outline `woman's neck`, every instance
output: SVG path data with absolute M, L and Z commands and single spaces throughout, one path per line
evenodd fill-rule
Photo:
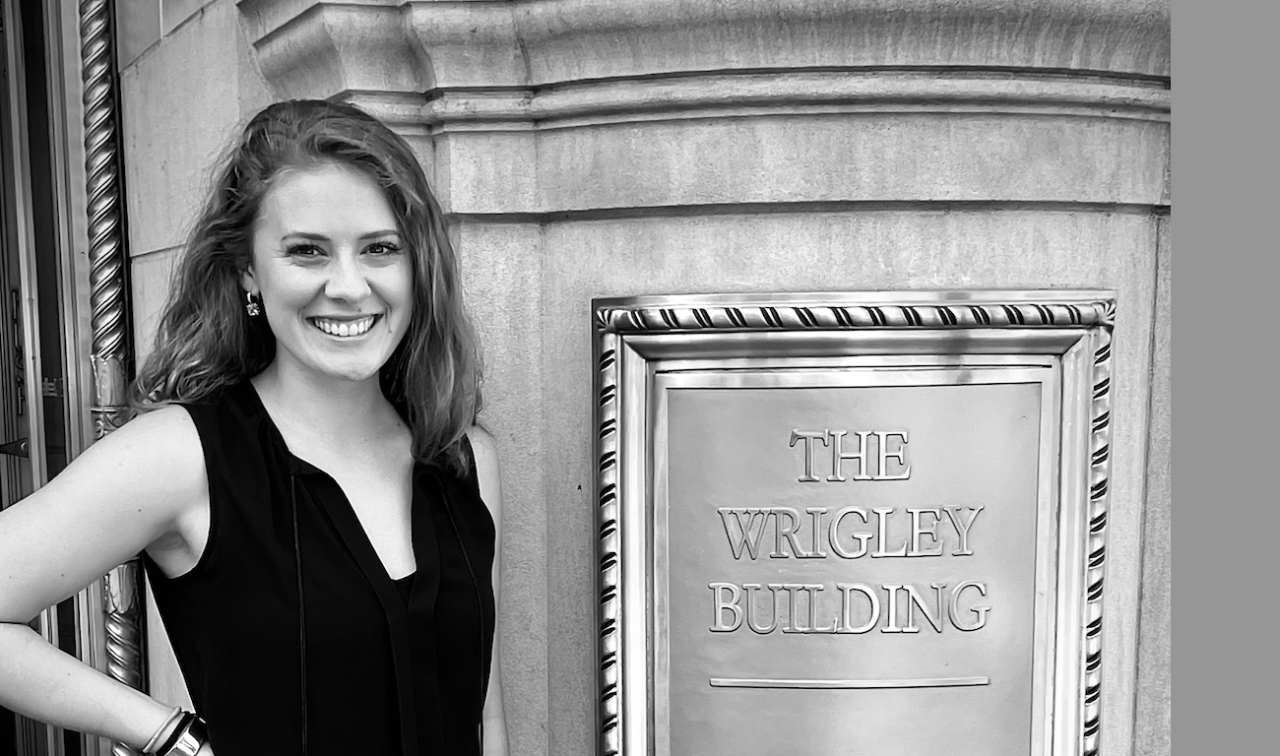
M 363 381 L 349 381 L 319 378 L 309 374 L 289 370 L 276 361 L 251 381 L 261 400 L 287 442 L 294 441 L 309 446 L 318 443 L 331 451 L 340 453 L 350 448 L 368 448 L 386 443 L 404 424 L 382 391 L 377 374 Z

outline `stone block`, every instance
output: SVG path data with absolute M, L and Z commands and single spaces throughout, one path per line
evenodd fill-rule
M 159 0 L 163 35 L 167 36 L 201 9 L 215 0 Z
M 211 182 L 213 163 L 226 147 L 241 121 L 237 83 L 237 21 L 231 0 L 216 0 L 197 18 L 164 39 L 157 48 L 121 74 L 121 91 L 125 180 L 131 254 L 140 254 L 176 246 L 184 239 Z
M 504 132 L 496 131 L 459 134 L 442 134 L 434 140 L 434 162 L 431 175 L 433 189 L 446 212 L 461 214 L 499 214 L 536 212 L 547 206 L 540 192 L 540 182 L 573 181 L 569 176 L 543 176 L 538 169 L 537 135 L 531 131 Z M 572 193 L 575 187 L 565 186 L 562 191 Z
M 1168 122 L 1129 119 L 1067 118 L 991 113 L 898 113 L 796 114 L 776 117 L 655 120 L 533 131 L 449 131 L 437 137 L 437 188 L 450 212 L 472 214 L 588 212 L 603 209 L 848 202 L 989 201 L 1156 205 L 1165 202 L 1164 165 L 1168 157 Z
M 701 122 L 653 122 L 545 132 L 539 135 L 539 175 L 544 208 L 551 211 L 625 207 L 852 201 L 987 201 L 1090 202 L 1154 204 L 1160 201 L 1163 157 L 1168 148 L 1167 125 L 1128 121 L 1050 119 L 989 114 L 859 115 L 810 115 L 763 119 L 717 119 Z
M 115 11 L 116 51 L 117 68 L 122 71 L 128 68 L 141 55 L 161 39 L 161 17 L 160 0 L 136 0 L 114 4 Z
M 154 336 L 162 310 L 169 297 L 171 277 L 181 249 L 169 248 L 142 255 L 134 255 L 130 260 L 131 301 L 135 362 L 141 365 L 152 350 Z

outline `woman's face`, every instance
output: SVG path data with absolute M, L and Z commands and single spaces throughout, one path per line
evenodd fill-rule
M 413 308 L 413 263 L 383 191 L 368 176 L 336 163 L 278 173 L 263 200 L 252 238 L 252 263 L 241 280 L 247 291 L 261 294 L 263 312 L 277 341 L 277 368 L 298 369 L 319 377 L 358 381 L 374 378 L 407 333 Z

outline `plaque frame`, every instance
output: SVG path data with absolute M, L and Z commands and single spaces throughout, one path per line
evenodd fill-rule
M 1038 674 L 1032 693 L 1047 716 L 1034 716 L 1031 752 L 1045 756 L 1096 756 L 1100 747 L 1103 605 L 1106 524 L 1109 493 L 1111 417 L 1111 342 L 1116 309 L 1114 292 L 1101 290 L 1037 290 L 707 294 L 593 299 L 595 386 L 594 484 L 598 533 L 597 753 L 601 756 L 666 756 L 669 750 L 658 745 L 654 686 L 653 467 L 652 442 L 656 379 L 662 371 L 841 365 L 891 366 L 923 361 L 950 367 L 1045 355 L 1057 371 L 1055 437 L 1040 442 L 1057 452 L 1056 518 L 1050 531 L 1055 542 L 1053 620 L 1047 674 Z

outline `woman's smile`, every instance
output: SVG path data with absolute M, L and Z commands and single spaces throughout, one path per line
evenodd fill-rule
M 353 339 L 367 334 L 381 317 L 379 314 L 354 318 L 312 317 L 306 319 L 309 323 L 327 335 L 341 339 Z

